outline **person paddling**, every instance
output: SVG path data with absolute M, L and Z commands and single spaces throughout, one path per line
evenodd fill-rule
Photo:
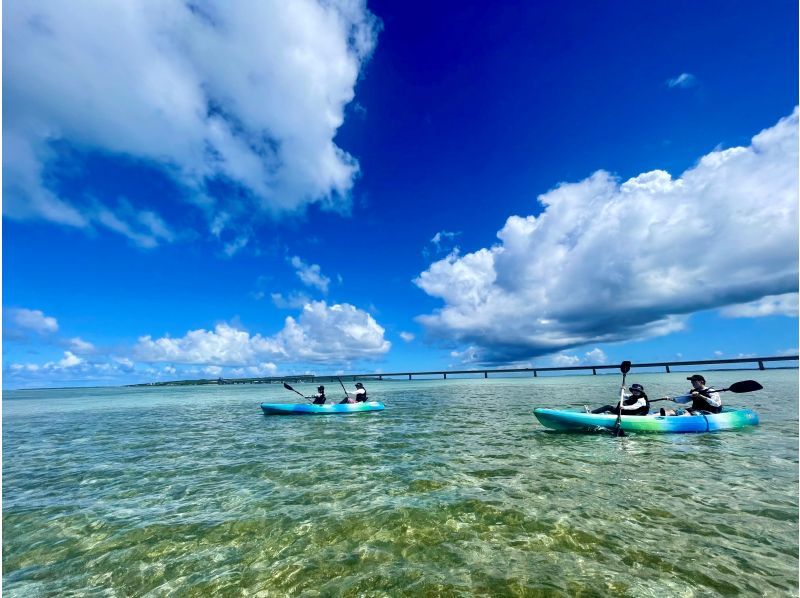
M 629 392 L 624 392 L 622 404 L 622 415 L 648 415 L 650 408 L 650 403 L 642 385 L 634 382 L 629 388 Z M 591 411 L 589 413 L 600 414 L 610 413 L 615 415 L 620 413 L 619 409 L 619 405 L 607 405 Z M 587 406 L 585 411 L 589 412 Z
M 713 388 L 706 386 L 706 379 L 701 375 L 696 374 L 686 378 L 692 383 L 692 389 L 686 394 L 672 398 L 664 397 L 677 403 L 685 404 L 691 402 L 691 406 L 684 412 L 692 415 L 703 413 L 703 412 L 717 414 L 722 411 L 722 401 L 719 393 Z M 661 409 L 661 415 L 678 415 L 674 410 L 667 410 Z
M 356 391 L 353 393 L 346 391 L 348 396 L 340 402 L 343 403 L 364 402 L 368 401 L 367 392 L 362 383 L 358 382 L 355 385 Z M 354 397 L 355 401 L 350 397 Z
M 325 390 L 323 385 L 319 385 L 317 389 L 317 393 L 312 396 L 313 400 L 313 404 L 318 405 L 323 405 L 326 401 Z

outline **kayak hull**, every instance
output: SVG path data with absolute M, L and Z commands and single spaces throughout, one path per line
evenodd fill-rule
M 723 409 L 722 413 L 686 416 L 662 416 L 655 414 L 644 416 L 621 416 L 620 426 L 623 431 L 638 433 L 700 433 L 736 429 L 759 424 L 759 418 L 757 413 L 749 409 Z M 614 428 L 617 418 L 615 414 L 593 414 L 583 412 L 536 408 L 534 414 L 542 425 L 555 430 L 583 432 Z
M 385 407 L 383 403 L 375 401 L 369 401 L 360 403 L 330 404 L 319 405 L 309 404 L 264 403 L 260 405 L 265 415 L 316 415 L 356 413 L 374 411 L 382 411 Z

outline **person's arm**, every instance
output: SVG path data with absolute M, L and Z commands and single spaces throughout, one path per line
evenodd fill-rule
M 721 407 L 722 403 L 720 395 L 715 389 L 708 387 L 706 389 L 702 389 L 707 393 L 697 393 L 710 405 L 716 407 Z
M 647 404 L 644 398 L 640 397 L 635 403 L 629 405 L 623 404 L 622 408 L 623 412 L 628 411 L 634 411 L 642 407 L 645 407 Z
M 674 402 L 682 404 L 686 404 L 692 401 L 693 399 L 690 392 L 686 394 L 682 395 L 671 398 L 670 400 Z M 665 397 L 668 398 L 670 397 Z

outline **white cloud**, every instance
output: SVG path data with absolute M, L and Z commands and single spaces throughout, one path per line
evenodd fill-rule
M 202 329 L 190 331 L 180 338 L 163 337 L 154 340 L 149 336 L 140 337 L 134 349 L 134 356 L 138 361 L 149 362 L 162 362 L 205 365 L 226 365 L 235 366 L 255 363 L 262 354 L 280 354 L 280 346 L 258 334 L 252 336 L 247 332 L 223 323 L 216 326 L 214 330 L 206 330 Z
M 646 172 L 621 184 L 603 170 L 577 183 L 562 184 L 538 198 L 545 210 L 537 216 L 511 216 L 498 234 L 500 244 L 461 256 L 457 251 L 434 263 L 413 281 L 428 294 L 443 300 L 443 308 L 418 318 L 435 340 L 477 347 L 486 362 L 511 362 L 586 344 L 652 337 L 681 329 L 690 313 L 796 292 L 798 275 L 797 111 L 755 136 L 750 146 L 711 152 L 675 180 L 665 171 Z
M 46 335 L 54 333 L 58 331 L 58 324 L 56 318 L 50 316 L 46 316 L 41 310 L 34 310 L 23 308 L 3 308 L 3 320 L 4 336 L 7 338 L 15 338 L 26 335 L 25 333 L 32 332 L 39 335 Z
M 430 242 L 433 246 L 433 251 L 431 252 L 428 247 L 424 247 L 422 252 L 425 259 L 431 258 L 431 254 L 436 255 L 458 251 L 458 247 L 454 243 L 455 238 L 461 234 L 461 232 L 452 232 L 444 230 L 438 232 L 431 238 Z
M 284 328 L 273 338 L 282 347 L 282 353 L 294 361 L 327 362 L 337 362 L 355 359 L 368 359 L 377 357 L 389 351 L 391 343 L 384 339 L 384 328 L 380 326 L 370 314 L 349 304 L 335 304 L 328 306 L 323 300 L 306 304 L 298 319 L 287 317 Z
M 75 337 L 67 340 L 67 345 L 69 346 L 70 350 L 76 353 L 83 354 L 91 353 L 95 351 L 95 346 L 90 342 L 84 340 L 79 337 Z
M 216 235 L 260 213 L 276 216 L 302 209 L 314 201 L 331 210 L 349 210 L 349 193 L 359 170 L 357 160 L 333 142 L 362 69 L 374 48 L 380 26 L 362 0 L 342 0 L 215 4 L 207 1 L 164 0 L 157 2 L 110 0 L 75 4 L 32 0 L 8 4 L 3 15 L 5 92 L 4 97 L 4 214 L 14 218 L 37 218 L 85 229 L 101 226 L 123 235 L 146 248 L 176 237 L 158 215 L 143 208 L 107 207 L 119 198 L 62 197 L 48 175 L 56 159 L 65 159 L 64 144 L 81 157 L 97 153 L 156 169 L 172 179 L 208 219 L 210 231 Z M 222 181 L 239 193 L 214 193 L 210 182 Z M 240 249 L 244 241 L 236 238 L 225 251 Z M 71 167 L 81 169 L 79 160 Z
M 171 242 L 175 240 L 175 235 L 157 214 L 147 210 L 138 212 L 126 201 L 121 201 L 116 213 L 109 208 L 98 205 L 92 209 L 91 214 L 95 222 L 130 239 L 133 243 L 142 248 L 151 249 L 157 246 L 162 242 Z
M 472 345 L 461 351 L 456 350 L 450 351 L 450 356 L 458 360 L 463 364 L 475 364 L 483 361 L 479 348 Z M 447 367 L 453 367 L 451 365 Z
M 727 306 L 720 310 L 720 314 L 726 317 L 733 318 L 750 318 L 779 315 L 791 317 L 798 317 L 798 292 L 767 296 L 751 302 Z
M 580 365 L 581 361 L 581 358 L 575 355 L 569 355 L 560 353 L 553 356 L 551 360 L 552 365 L 556 367 L 570 367 Z
M 270 371 L 274 365 L 273 361 L 294 362 L 340 362 L 349 360 L 374 358 L 386 353 L 391 345 L 384 337 L 384 330 L 371 315 L 348 304 L 334 304 L 329 306 L 323 301 L 307 303 L 298 318 L 286 317 L 284 329 L 269 338 L 238 329 L 226 324 L 218 324 L 214 330 L 194 330 L 179 338 L 163 337 L 155 340 L 148 336 L 141 337 L 133 350 L 136 359 L 145 362 L 164 362 L 186 364 L 231 366 L 260 366 L 262 371 Z
M 671 88 L 686 88 L 691 87 L 697 84 L 697 80 L 695 76 L 689 73 L 681 73 L 681 74 L 673 78 L 668 79 L 666 83 Z
M 231 257 L 237 253 L 245 247 L 249 242 L 249 237 L 245 235 L 240 235 L 230 242 L 226 243 L 223 248 L 223 252 L 227 257 Z
M 409 332 L 402 331 L 398 334 L 402 340 L 406 342 L 410 342 L 414 340 L 415 339 L 415 335 L 414 334 Z
M 305 294 L 296 292 L 291 292 L 289 295 L 284 297 L 281 293 L 271 293 L 271 298 L 274 305 L 280 309 L 300 309 L 312 300 Z
M 595 348 L 585 353 L 585 357 L 586 363 L 591 364 L 599 365 L 607 363 L 608 359 L 604 352 L 600 348 Z
M 436 249 L 439 250 L 441 245 L 446 242 L 452 242 L 455 238 L 457 236 L 461 234 L 460 232 L 451 232 L 444 230 L 437 232 L 431 240 L 431 243 L 435 245 Z
M 330 278 L 322 274 L 320 266 L 316 264 L 307 264 L 302 259 L 297 256 L 292 256 L 289 261 L 293 268 L 295 268 L 298 278 L 307 286 L 316 288 L 323 293 L 327 293 L 330 282 Z
M 218 366 L 208 366 L 202 369 L 202 373 L 203 373 L 209 376 L 219 376 L 222 372 L 222 367 Z
M 553 366 L 560 367 L 565 367 L 583 365 L 602 365 L 607 363 L 607 357 L 603 351 L 599 348 L 595 348 L 585 353 L 583 357 L 564 353 L 559 353 L 552 356 L 550 360 Z
M 55 364 L 56 365 L 61 368 L 68 368 L 77 366 L 83 363 L 85 361 L 78 357 L 70 351 L 64 351 L 64 357 Z M 46 364 L 45 368 L 46 366 L 50 364 Z

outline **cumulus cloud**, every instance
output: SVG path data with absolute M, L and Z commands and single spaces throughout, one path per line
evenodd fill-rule
M 161 362 L 188 364 L 236 366 L 255 363 L 261 355 L 280 354 L 281 349 L 276 343 L 258 334 L 250 335 L 247 331 L 238 329 L 222 322 L 212 330 L 199 329 L 187 332 L 184 336 L 179 338 L 165 337 L 154 339 L 150 335 L 140 337 L 134 349 L 134 356 L 139 361 L 156 363 Z
M 728 306 L 720 310 L 721 315 L 731 318 L 750 318 L 779 315 L 791 317 L 798 317 L 798 293 L 786 293 L 788 294 L 767 296 L 752 302 Z
M 327 293 L 330 282 L 330 278 L 322 274 L 320 266 L 316 264 L 307 264 L 302 259 L 297 256 L 292 256 L 289 261 L 293 268 L 295 268 L 298 278 L 307 286 L 316 288 L 323 293 Z
M 402 331 L 398 334 L 402 340 L 406 342 L 410 342 L 414 340 L 415 339 L 415 335 L 414 334 L 409 332 Z
M 84 157 L 97 154 L 153 169 L 169 177 L 207 218 L 213 235 L 259 213 L 275 216 L 302 209 L 313 201 L 333 210 L 349 210 L 349 194 L 359 170 L 358 161 L 334 142 L 362 68 L 374 48 L 380 24 L 362 0 L 212 3 L 206 0 L 108 1 L 89 0 L 79 5 L 35 0 L 10 3 L 3 12 L 4 58 L 4 214 L 14 218 L 36 218 L 85 229 L 105 227 L 147 248 L 176 238 L 160 216 L 146 209 L 116 204 L 119 198 L 64 197 L 53 184 L 52 168 L 69 153 Z M 239 237 L 224 247 L 227 253 L 234 253 L 246 243 Z M 219 184 L 235 193 L 215 191 Z M 79 159 L 71 167 L 81 169 Z
M 677 179 L 662 170 L 647 172 L 622 183 L 602 170 L 577 183 L 564 183 L 539 197 L 543 210 L 538 216 L 511 216 L 498 233 L 499 244 L 463 255 L 456 251 L 433 264 L 413 281 L 426 293 L 443 301 L 441 309 L 418 318 L 435 340 L 474 347 L 479 359 L 488 363 L 515 361 L 587 344 L 650 337 L 682 329 L 689 313 L 757 301 L 767 296 L 797 293 L 798 265 L 798 109 L 754 137 L 749 146 L 710 152 Z
M 697 84 L 697 80 L 695 76 L 689 73 L 681 73 L 681 74 L 673 78 L 668 79 L 666 83 L 671 88 L 686 88 L 691 87 Z
M 370 359 L 385 354 L 392 344 L 384 338 L 384 330 L 371 315 L 348 304 L 327 305 L 324 301 L 306 303 L 298 318 L 287 316 L 283 329 L 271 337 L 250 333 L 227 324 L 219 324 L 212 330 L 193 330 L 178 338 L 165 337 L 154 339 L 150 336 L 141 336 L 134 349 L 134 355 L 139 361 L 224 366 L 261 366 L 271 370 L 273 361 L 292 362 L 341 362 L 357 359 Z
M 25 308 L 3 308 L 3 336 L 7 339 L 16 339 L 23 338 L 29 333 L 33 333 L 39 335 L 48 335 L 58 332 L 58 324 L 56 318 L 46 315 L 40 310 L 33 310 Z

